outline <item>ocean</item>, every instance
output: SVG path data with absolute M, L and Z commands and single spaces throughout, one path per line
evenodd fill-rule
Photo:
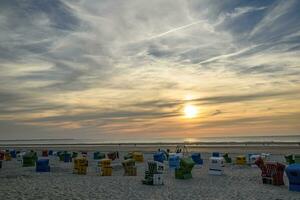
M 97 138 L 89 139 L 39 139 L 17 140 L 0 140 L 0 145 L 11 144 L 34 144 L 38 145 L 39 144 L 43 145 L 52 144 L 93 144 L 123 144 L 130 143 L 128 144 L 151 143 L 208 143 L 286 143 L 300 143 L 300 135 L 289 135 L 285 136 L 251 136 L 229 137 L 210 137 L 188 138 L 159 138 L 143 140 L 113 140 L 95 139 Z

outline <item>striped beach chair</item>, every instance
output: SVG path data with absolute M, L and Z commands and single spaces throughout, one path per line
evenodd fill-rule
M 283 176 L 285 168 L 285 165 L 282 164 L 277 162 L 270 162 L 264 163 L 263 159 L 262 158 L 258 158 L 255 163 L 261 170 L 261 175 L 263 183 L 263 184 L 267 184 L 280 185 L 284 185 Z

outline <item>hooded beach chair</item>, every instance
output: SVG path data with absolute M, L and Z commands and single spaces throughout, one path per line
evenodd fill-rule
M 261 158 L 265 161 L 269 161 L 271 157 L 271 154 L 269 153 L 261 153 Z
M 48 150 L 43 150 L 42 153 L 42 157 L 48 157 Z
M 169 168 L 172 169 L 178 169 L 180 166 L 180 157 L 177 155 L 170 155 L 169 158 Z
M 164 166 L 162 163 L 155 161 L 148 161 L 147 164 L 147 168 L 145 171 L 145 176 L 143 181 L 142 182 L 143 184 L 150 185 L 163 185 L 163 176 Z
M 36 172 L 50 172 L 49 159 L 39 159 L 41 160 L 37 160 L 36 163 Z
M 73 173 L 76 174 L 85 175 L 87 173 L 88 161 L 87 159 L 82 157 L 83 158 L 75 158 L 74 160 L 74 164 Z
M 99 161 L 98 164 L 98 165 L 100 169 L 100 175 L 103 176 L 111 176 L 112 174 L 112 168 L 111 164 L 112 160 L 110 159 L 103 159 Z
M 247 161 L 246 163 L 246 157 L 243 155 L 239 155 L 241 156 L 237 156 L 236 159 L 236 164 L 239 165 L 246 165 Z
M 144 160 L 143 153 L 141 152 L 133 152 L 132 154 L 132 158 L 137 162 L 143 162 Z
M 300 164 L 300 155 L 294 155 L 294 160 L 296 164 Z
M 117 151 L 113 152 L 111 152 L 107 153 L 107 158 L 111 159 L 112 161 L 116 159 L 119 159 L 119 152 Z
M 213 152 L 212 155 L 212 157 L 220 157 L 220 153 L 218 152 Z
M 154 161 L 160 162 L 163 163 L 166 159 L 167 161 L 167 159 L 164 152 L 159 151 L 159 152 L 154 153 L 153 157 Z
M 133 154 L 134 153 L 130 152 L 128 153 L 124 156 L 124 160 L 131 159 L 133 158 Z
M 193 158 L 187 157 L 185 158 L 181 158 L 180 161 L 180 165 L 178 169 L 175 169 L 175 178 L 178 179 L 187 179 L 192 178 L 192 173 L 191 173 L 193 168 L 195 164 L 195 162 L 191 159 Z
M 27 153 L 25 152 L 19 152 L 21 153 L 17 153 L 17 158 L 16 156 L 17 161 L 21 162 L 20 161 L 22 162 L 23 160 L 23 156 Z
M 209 162 L 209 172 L 207 172 L 211 175 L 223 175 L 224 173 L 224 158 L 222 157 L 210 157 Z
M 289 181 L 289 190 L 292 191 L 296 191 L 300 192 L 300 164 L 296 163 L 297 164 L 291 164 L 288 166 L 287 167 L 285 171 Z
M 136 176 L 137 174 L 137 169 L 135 165 L 135 161 L 132 159 L 126 159 L 128 160 L 124 160 L 122 163 L 122 165 L 124 169 L 124 176 Z
M 10 155 L 12 158 L 16 158 L 16 154 L 17 154 L 16 150 L 12 150 L 10 151 Z
M 249 166 L 250 165 L 252 167 L 257 167 L 257 165 L 255 163 L 257 159 L 261 158 L 261 156 L 257 154 L 254 154 L 250 156 Z
M 71 153 L 68 153 L 67 151 L 63 151 L 65 152 L 59 154 L 59 158 L 61 162 L 62 161 L 66 163 L 68 162 L 72 162 L 72 158 Z
M 0 160 L 4 160 L 5 154 L 5 153 L 1 151 L 0 154 Z
M 286 163 L 287 162 L 290 166 L 290 164 L 294 164 L 295 162 L 294 157 L 292 154 L 290 155 L 285 156 Z
M 162 152 L 164 155 L 165 160 L 168 160 L 170 151 L 169 149 L 165 150 L 161 149 L 158 149 L 158 152 Z
M 72 159 L 79 157 L 78 156 L 78 152 L 72 152 Z
M 4 160 L 7 161 L 11 161 L 12 158 L 10 152 L 5 152 L 4 156 Z
M 267 162 L 265 163 L 263 159 L 260 157 L 256 160 L 255 164 L 261 169 L 261 175 L 263 183 L 264 184 L 283 185 L 284 185 L 283 176 L 285 168 L 285 165 L 282 164 L 277 162 Z
M 93 155 L 93 159 L 96 160 L 100 160 L 105 158 L 105 154 L 103 153 L 98 152 L 94 152 Z
M 23 157 L 23 161 L 22 166 L 25 167 L 30 167 L 35 166 L 37 160 L 37 156 L 35 152 L 28 152 L 24 154 Z
M 232 163 L 232 158 L 228 156 L 230 155 L 227 153 L 226 152 L 223 156 L 224 159 L 226 163 Z
M 203 165 L 203 159 L 201 158 L 201 154 L 199 153 L 192 153 L 191 157 L 195 164 L 196 165 Z

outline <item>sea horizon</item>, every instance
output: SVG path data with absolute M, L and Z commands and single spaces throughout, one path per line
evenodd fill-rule
M 217 143 L 215 144 L 226 143 L 244 143 L 242 144 L 251 143 L 300 143 L 300 134 L 298 135 L 288 135 L 254 136 L 237 136 L 215 137 L 206 137 L 184 138 L 185 137 L 179 138 L 163 138 L 143 139 L 145 140 L 137 139 L 130 139 L 110 140 L 98 138 L 83 139 L 75 138 L 47 138 L 25 139 L 0 139 L 0 144 L 4 145 L 6 144 L 10 145 L 15 144 L 23 145 L 21 144 L 48 144 L 73 145 L 80 144 L 84 145 L 84 144 L 88 145 L 99 144 L 158 144 L 156 143 L 163 144 L 183 143 L 190 144 L 212 144 Z

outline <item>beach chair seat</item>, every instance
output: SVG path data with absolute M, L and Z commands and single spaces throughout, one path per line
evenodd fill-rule
M 203 165 L 203 159 L 201 158 L 201 154 L 199 153 L 193 153 L 191 157 L 195 164 L 198 165 Z
M 300 164 L 296 163 L 288 166 L 287 167 L 285 171 L 287 175 L 289 182 L 289 190 L 292 191 L 296 191 L 300 192 Z
M 225 153 L 223 156 L 224 159 L 226 163 L 232 163 L 232 158 L 230 158 L 228 153 Z

